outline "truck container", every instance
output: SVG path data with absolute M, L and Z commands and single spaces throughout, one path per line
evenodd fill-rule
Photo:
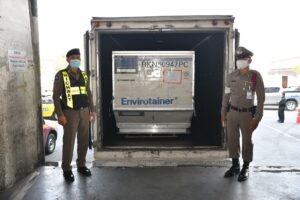
M 85 33 L 85 66 L 90 78 L 94 102 L 97 108 L 97 120 L 91 127 L 93 138 L 95 164 L 99 166 L 146 166 L 196 164 L 225 158 L 227 154 L 225 147 L 226 142 L 220 121 L 221 105 L 225 82 L 227 75 L 235 69 L 234 52 L 238 43 L 239 33 L 233 27 L 234 16 L 157 16 L 155 17 L 130 17 L 102 18 L 94 17 L 91 21 L 91 30 Z M 162 63 L 167 60 L 174 62 L 185 60 L 189 62 L 186 67 L 173 66 L 165 67 Z M 143 68 L 142 62 L 154 65 L 159 63 L 157 68 Z

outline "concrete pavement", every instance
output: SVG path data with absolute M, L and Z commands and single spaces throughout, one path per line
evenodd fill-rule
M 22 188 L 31 183 L 33 185 L 29 189 L 24 191 L 15 189 L 12 198 L 21 197 L 25 200 L 52 200 L 56 199 L 61 200 L 69 199 L 84 200 L 94 199 L 109 200 L 155 200 L 182 200 L 217 199 L 231 200 L 236 199 L 251 200 L 300 199 L 300 170 L 292 170 L 282 171 L 277 173 L 272 169 L 267 170 L 253 167 L 251 169 L 250 179 L 241 183 L 237 181 L 237 177 L 227 179 L 223 178 L 224 171 L 228 168 L 220 167 L 170 167 L 148 168 L 103 168 L 93 167 L 91 170 L 93 174 L 92 177 L 83 177 L 74 170 L 75 180 L 73 183 L 66 183 L 63 178 L 61 169 L 57 167 L 41 167 L 33 180 L 27 182 Z M 6 197 L 0 195 L 1 199 Z

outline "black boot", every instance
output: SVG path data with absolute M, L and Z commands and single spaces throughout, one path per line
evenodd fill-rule
M 64 171 L 63 174 L 64 177 L 67 182 L 73 182 L 74 180 L 74 176 L 71 170 L 66 170 L 68 171 Z
M 233 158 L 232 161 L 232 165 L 229 170 L 226 171 L 224 175 L 225 178 L 233 177 L 234 175 L 239 174 L 240 170 L 240 168 L 239 159 Z
M 249 177 L 249 162 L 244 162 L 243 167 L 238 177 L 238 181 L 241 182 L 247 180 Z
M 79 173 L 85 176 L 91 176 L 91 171 L 85 166 L 83 167 L 79 167 L 77 170 Z

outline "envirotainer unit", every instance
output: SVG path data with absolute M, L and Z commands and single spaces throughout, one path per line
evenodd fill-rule
M 133 134 L 138 133 L 145 133 L 158 134 L 162 133 L 169 134 L 180 134 L 189 133 L 193 112 L 194 78 L 194 51 L 112 51 L 113 99 L 113 110 L 119 133 Z
M 234 58 L 234 49 L 236 48 L 239 34 L 233 27 L 234 16 L 161 16 L 159 17 L 129 17 L 107 18 L 92 18 L 91 23 L 91 29 L 86 35 L 86 69 L 90 75 L 91 85 L 94 101 L 97 107 L 97 120 L 92 126 L 95 161 L 95 165 L 118 165 L 127 166 L 150 165 L 166 165 L 189 164 L 226 157 L 227 153 L 224 148 L 225 143 L 224 136 L 220 122 L 220 111 L 226 76 L 235 69 Z M 163 67 L 168 59 L 187 62 L 187 67 Z M 143 55 L 145 60 L 143 64 Z

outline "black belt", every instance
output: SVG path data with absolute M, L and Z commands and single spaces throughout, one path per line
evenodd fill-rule
M 246 108 L 239 108 L 231 105 L 230 108 L 231 109 L 232 109 L 239 112 L 253 112 L 254 111 L 254 107 Z
M 67 110 L 81 110 L 87 108 L 87 106 L 83 107 L 75 108 L 68 108 L 68 107 L 64 109 Z

